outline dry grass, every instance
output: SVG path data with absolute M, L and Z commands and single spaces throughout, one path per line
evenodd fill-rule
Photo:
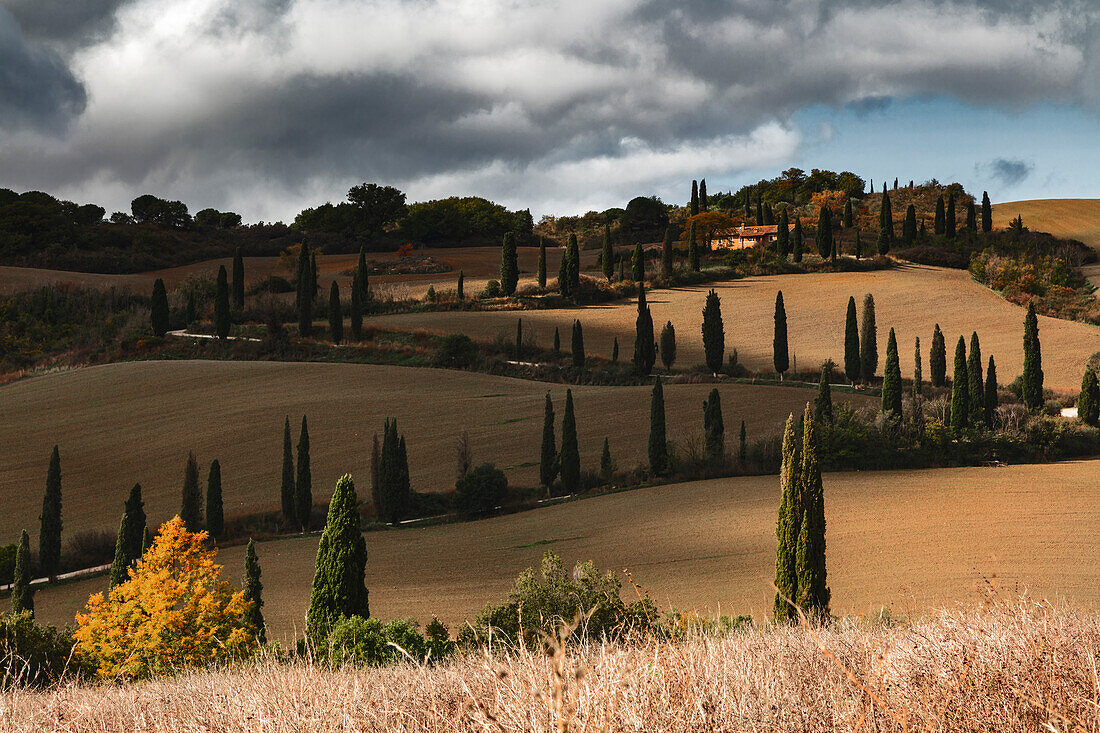
M 1100 251 L 1100 199 L 1050 199 L 1048 200 L 1032 200 L 1001 203 L 993 205 L 993 223 L 996 228 L 1007 228 L 1009 222 L 1018 215 L 1022 216 L 1025 226 L 1034 231 L 1048 232 L 1060 237 L 1076 239 Z
M 144 731 L 514 731 L 1089 731 L 1100 729 L 1100 682 L 1097 678 L 1096 650 L 1100 645 L 1100 619 L 1022 598 L 978 608 L 943 613 L 903 626 L 863 625 L 845 621 L 817 632 L 801 628 L 751 630 L 724 637 L 693 636 L 677 643 L 649 641 L 631 645 L 591 645 L 577 649 L 472 655 L 435 667 L 400 666 L 377 670 L 327 669 L 302 662 L 286 665 L 270 662 L 228 670 L 195 673 L 139 685 L 65 687 L 45 692 L 9 691 L 0 696 L 0 723 L 6 731 L 78 730 L 93 733 Z
M 536 565 L 547 549 L 559 554 L 568 566 L 590 559 L 604 569 L 628 569 L 661 606 L 710 614 L 751 614 L 759 620 L 769 615 L 773 597 L 776 511 L 779 497 L 777 476 L 760 476 L 656 486 L 467 523 L 369 533 L 366 578 L 373 614 L 384 619 L 414 617 L 426 624 L 434 614 L 454 629 L 489 602 L 504 599 L 520 571 Z M 895 616 L 918 616 L 939 605 L 982 599 L 988 577 L 1012 593 L 1019 589 L 1100 611 L 1100 587 L 1093 558 L 1100 557 L 1100 508 L 1095 489 L 1100 460 L 1006 467 L 839 473 L 825 474 L 829 581 L 837 614 L 871 616 L 887 605 Z M 316 535 L 261 543 L 257 548 L 263 571 L 266 618 L 276 638 L 287 638 L 303 628 L 318 541 Z M 35 608 L 43 622 L 68 624 L 92 592 L 103 590 L 104 577 L 38 591 Z M 218 554 L 235 583 L 241 580 L 244 547 L 230 547 Z

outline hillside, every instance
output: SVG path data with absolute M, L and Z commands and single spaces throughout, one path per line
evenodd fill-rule
M 414 617 L 426 623 L 434 613 L 453 627 L 477 612 L 486 602 L 503 599 L 518 573 L 552 549 L 568 563 L 592 559 L 601 569 L 628 570 L 662 607 L 767 617 L 772 604 L 778 478 L 759 476 L 643 488 L 471 523 L 369 533 L 367 575 L 372 614 L 381 618 Z M 1085 608 L 1100 609 L 1094 564 L 1081 560 L 1100 556 L 1100 506 L 1095 499 L 1095 477 L 1100 460 L 1024 466 L 825 474 L 829 581 L 834 614 L 871 615 L 887 605 L 895 616 L 920 615 L 944 603 L 979 602 L 988 583 L 1011 594 L 1028 590 L 1036 597 L 1064 598 Z M 264 542 L 257 548 L 263 569 L 266 620 L 279 638 L 300 630 L 308 602 L 318 536 Z M 45 622 L 65 624 L 106 579 L 97 578 L 38 592 L 36 611 Z M 244 547 L 232 547 L 218 555 L 236 582 L 240 579 Z
M 998 228 L 1007 227 L 1010 221 L 1018 215 L 1022 217 L 1025 225 L 1033 230 L 1048 232 L 1060 237 L 1076 239 L 1100 251 L 1100 199 L 1040 199 L 993 204 L 994 226 Z

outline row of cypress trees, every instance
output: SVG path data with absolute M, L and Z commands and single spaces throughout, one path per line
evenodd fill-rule
M 307 417 L 303 415 L 297 453 L 297 468 L 292 444 L 289 417 L 286 415 L 284 425 L 281 488 L 281 508 L 284 520 L 288 524 L 300 527 L 302 532 L 309 531 L 313 505 L 312 494 L 312 477 L 310 455 L 310 446 Z
M 216 539 L 224 536 L 224 516 L 220 462 L 216 459 L 212 461 L 208 474 L 205 513 L 205 522 L 203 500 L 199 484 L 199 475 L 197 461 L 193 453 L 189 453 L 185 469 L 185 474 L 182 492 L 181 508 L 179 514 L 189 532 L 197 532 L 205 528 L 212 538 Z
M 375 435 L 375 450 L 372 454 L 372 496 L 379 519 L 387 523 L 394 524 L 405 518 L 411 509 L 412 495 L 406 439 L 403 434 L 399 434 L 396 418 L 386 418 L 380 448 Z

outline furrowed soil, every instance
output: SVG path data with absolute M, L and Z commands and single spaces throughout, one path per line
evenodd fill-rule
M 489 602 L 503 600 L 519 572 L 538 563 L 545 550 L 557 552 L 569 564 L 592 559 L 600 569 L 627 570 L 662 607 L 765 618 L 771 613 L 775 551 L 775 527 L 779 490 L 776 476 L 760 476 L 704 481 L 639 489 L 468 523 L 367 533 L 368 560 L 366 576 L 372 614 L 383 619 L 412 616 L 425 623 L 435 614 L 454 628 Z M 834 614 L 871 615 L 886 605 L 894 616 L 916 616 L 942 605 L 979 605 L 991 586 L 1011 596 L 1024 592 L 1094 610 L 1100 607 L 1100 572 L 1092 559 L 1100 555 L 1100 510 L 1094 486 L 1100 460 L 1024 466 L 826 474 L 824 478 L 829 576 Z M 257 548 L 263 571 L 265 617 L 278 639 L 301 631 L 309 596 L 318 539 L 316 535 L 261 543 Z M 101 577 L 37 592 L 36 615 L 48 623 L 67 624 L 92 592 L 102 591 L 107 579 Z M 234 583 L 241 580 L 244 547 L 231 547 L 218 554 Z

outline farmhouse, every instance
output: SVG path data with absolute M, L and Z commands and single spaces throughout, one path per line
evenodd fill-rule
M 760 244 L 766 244 L 775 241 L 778 229 L 777 225 L 753 226 L 746 226 L 742 225 L 738 228 L 723 230 L 716 232 L 712 241 L 712 247 L 720 249 L 741 249 L 751 247 Z

